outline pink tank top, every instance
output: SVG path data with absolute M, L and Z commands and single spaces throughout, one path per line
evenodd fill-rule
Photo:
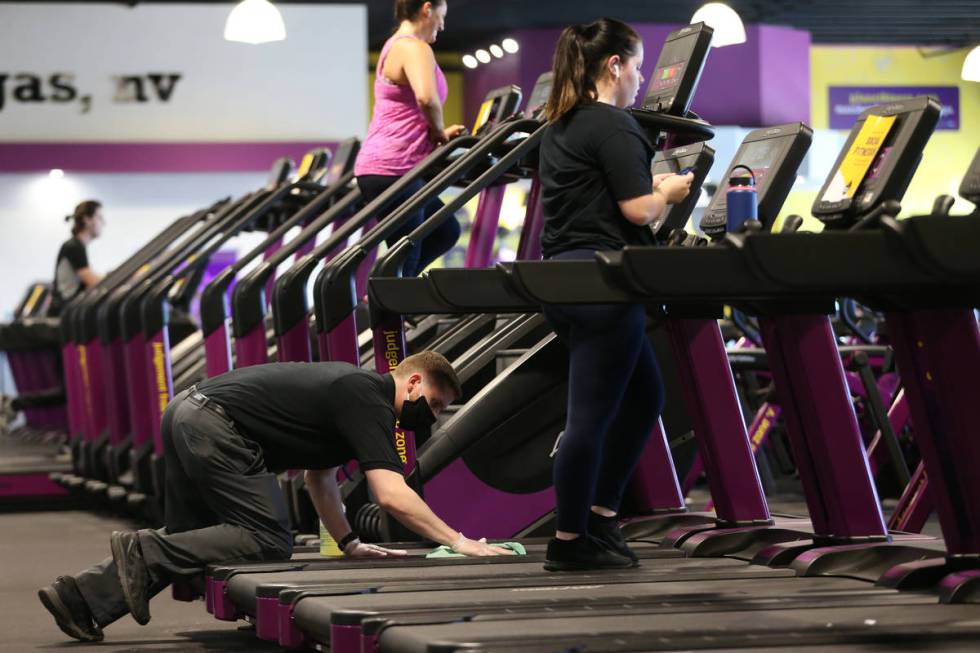
M 355 165 L 355 175 L 376 175 L 399 176 L 409 171 L 432 151 L 434 147 L 428 136 L 428 126 L 411 87 L 394 84 L 383 76 L 383 68 L 391 46 L 402 38 L 417 38 L 409 34 L 390 38 L 382 49 L 377 66 L 374 87 L 375 102 L 372 119 Z M 436 63 L 435 72 L 440 103 L 444 104 L 448 96 L 448 85 L 442 69 Z

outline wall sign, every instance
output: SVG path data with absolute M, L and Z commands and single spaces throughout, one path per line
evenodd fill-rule
M 287 5 L 280 7 L 289 34 L 285 41 L 255 46 L 224 41 L 222 32 L 231 5 L 141 4 L 133 8 L 112 4 L 0 4 L 0 142 L 236 142 L 338 140 L 363 133 L 367 123 L 367 15 L 363 5 Z
M 868 87 L 846 86 L 830 86 L 829 91 L 829 128 L 834 129 L 851 129 L 857 117 L 867 108 L 879 104 L 905 100 L 917 96 L 928 95 L 938 100 L 942 106 L 940 120 L 936 129 L 947 130 L 960 130 L 960 111 L 959 90 L 958 86 L 912 86 L 890 87 L 880 86 Z

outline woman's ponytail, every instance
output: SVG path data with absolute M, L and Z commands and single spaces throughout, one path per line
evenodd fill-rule
M 612 56 L 618 55 L 623 59 L 636 54 L 641 43 L 640 36 L 628 25 L 615 19 L 603 18 L 588 24 L 571 26 L 563 30 L 556 48 L 553 64 L 554 81 L 550 96 L 544 111 L 546 119 L 550 121 L 558 120 L 575 107 L 595 102 L 598 94 L 596 84 L 601 75 L 604 63 Z

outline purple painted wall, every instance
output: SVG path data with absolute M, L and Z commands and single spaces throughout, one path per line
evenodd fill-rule
M 708 58 L 692 108 L 711 124 L 756 127 L 795 121 L 809 122 L 810 106 L 810 74 L 809 53 L 811 40 L 809 33 L 785 27 L 762 25 L 747 25 L 747 43 L 712 50 Z M 512 36 L 522 45 L 519 52 L 465 73 L 465 114 L 468 125 L 474 119 L 483 98 L 489 90 L 506 84 L 519 83 L 527 99 L 538 75 L 550 68 L 560 29 L 531 29 L 518 31 Z M 681 25 L 661 24 L 635 24 L 635 28 L 644 40 L 646 52 L 644 74 L 650 76 L 666 36 Z
M 329 142 L 289 142 L 216 143 L 174 143 L 168 142 L 146 143 L 46 143 L 0 143 L 0 173 L 44 171 L 57 168 L 72 172 L 124 173 L 129 172 L 241 172 L 266 171 L 275 159 L 286 156 L 298 161 L 311 149 L 323 147 L 334 148 L 335 143 Z

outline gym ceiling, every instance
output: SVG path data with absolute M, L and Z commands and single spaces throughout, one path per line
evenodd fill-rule
M 786 25 L 811 32 L 815 44 L 905 44 L 936 48 L 962 48 L 980 43 L 980 0 L 727 0 L 728 4 L 739 12 L 744 22 Z M 554 27 L 606 15 L 634 22 L 685 23 L 704 0 L 450 0 L 449 28 L 440 38 L 437 49 L 465 51 L 484 46 L 517 27 Z M 392 0 L 324 0 L 322 4 L 367 4 L 369 11 L 370 45 L 376 49 L 392 29 Z M 316 0 L 273 0 L 278 4 L 321 4 Z M 120 0 L 119 5 L 148 4 L 142 0 Z M 97 0 L 73 0 L 82 3 L 93 3 Z

